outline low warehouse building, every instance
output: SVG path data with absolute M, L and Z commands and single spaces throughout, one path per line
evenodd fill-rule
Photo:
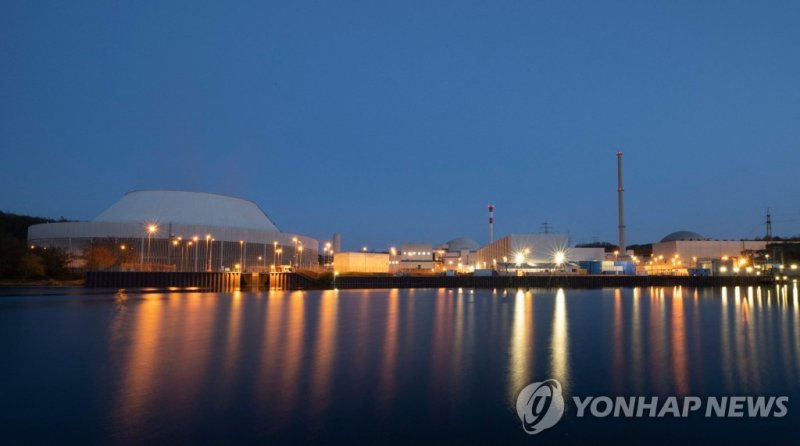
M 675 258 L 683 259 L 684 262 L 705 259 L 720 259 L 724 257 L 740 257 L 744 251 L 757 251 L 766 249 L 767 241 L 739 240 L 712 240 L 695 232 L 689 231 L 677 231 L 666 236 L 658 243 L 653 243 L 653 258 L 665 260 Z
M 380 273 L 389 273 L 390 258 L 390 254 L 386 253 L 354 252 L 338 252 L 334 254 L 334 271 L 339 274 Z

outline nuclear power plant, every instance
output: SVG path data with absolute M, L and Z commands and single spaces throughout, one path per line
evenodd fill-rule
M 316 238 L 280 230 L 259 206 L 249 200 L 210 193 L 164 190 L 131 191 L 91 221 L 50 223 L 30 226 L 27 239 L 31 247 L 62 248 L 71 255 L 73 267 L 92 271 L 276 273 L 302 271 L 334 272 L 340 274 L 433 275 L 526 275 L 549 274 L 622 275 L 711 275 L 792 273 L 798 265 L 787 265 L 766 253 L 772 234 L 772 218 L 768 209 L 766 220 L 766 237 L 762 240 L 715 240 L 693 231 L 676 231 L 651 244 L 644 253 L 627 249 L 622 150 L 616 152 L 618 245 L 572 245 L 567 234 L 550 231 L 548 224 L 542 233 L 511 233 L 495 239 L 495 204 L 488 204 L 487 242 L 483 245 L 466 237 L 457 237 L 442 243 L 414 240 L 400 241 L 387 249 L 347 251 L 342 249 L 342 236 L 337 232 L 321 246 Z

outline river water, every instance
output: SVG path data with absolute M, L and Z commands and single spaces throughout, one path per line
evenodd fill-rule
M 5 444 L 293 444 L 307 442 L 334 444 L 442 443 L 479 444 L 696 443 L 793 444 L 800 433 L 800 307 L 796 284 L 762 288 L 664 288 L 475 290 L 443 289 L 238 292 L 90 292 L 86 290 L 4 290 L 0 296 L 0 430 Z M 684 418 L 578 417 L 572 396 L 657 396 L 661 397 L 789 396 L 788 415 L 780 417 L 705 418 L 701 410 Z M 567 408 L 560 423 L 536 435 L 525 434 L 515 407 L 518 394 L 529 383 L 554 378 L 560 382 Z

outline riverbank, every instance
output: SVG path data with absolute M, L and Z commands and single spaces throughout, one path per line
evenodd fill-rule
M 408 276 L 368 275 L 361 276 L 351 275 L 335 277 L 331 274 L 315 276 L 299 273 L 283 273 L 251 274 L 202 272 L 188 273 L 144 272 L 87 272 L 85 287 L 91 288 L 192 288 L 215 291 L 238 289 L 277 289 L 281 290 L 340 289 L 436 288 L 590 288 L 668 286 L 705 287 L 773 285 L 778 281 L 773 277 L 748 275 L 716 276 L 676 276 L 594 275 L 550 275 L 506 276 Z
M 85 284 L 85 280 L 81 277 L 80 279 L 64 280 L 49 279 L 24 281 L 18 280 L 0 280 L 0 288 L 58 288 L 79 287 L 83 287 Z

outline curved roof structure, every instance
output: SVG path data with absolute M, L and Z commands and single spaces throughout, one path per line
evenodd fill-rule
M 141 190 L 130 192 L 95 218 L 93 222 L 148 222 L 214 226 L 271 231 L 280 231 L 277 227 L 255 203 L 239 198 L 208 193 L 164 190 Z
M 476 251 L 480 248 L 479 244 L 475 241 L 470 239 L 464 238 L 458 238 L 450 240 L 446 244 L 448 251 L 459 251 L 463 250 Z
M 682 230 L 674 232 L 662 238 L 661 242 L 682 241 L 710 240 L 708 238 L 698 233 L 691 231 Z

